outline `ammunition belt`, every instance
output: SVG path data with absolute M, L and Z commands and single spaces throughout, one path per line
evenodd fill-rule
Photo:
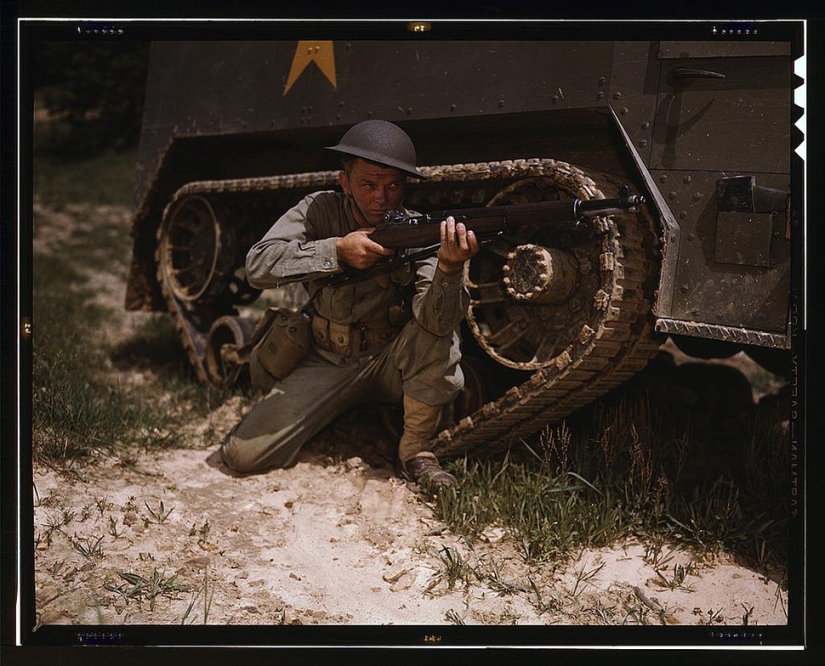
M 322 349 L 350 357 L 362 352 L 374 350 L 384 346 L 393 340 L 402 330 L 403 326 L 394 326 L 386 319 L 379 319 L 370 321 L 345 324 L 335 322 L 313 313 L 311 327 L 315 344 Z

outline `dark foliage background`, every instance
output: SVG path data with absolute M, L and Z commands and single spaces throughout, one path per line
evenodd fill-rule
M 134 147 L 139 139 L 148 62 L 149 44 L 145 42 L 45 42 L 34 52 L 33 73 L 34 92 L 37 104 L 57 121 L 50 124 L 50 131 L 38 137 L 36 149 L 39 154 L 63 157 L 88 157 L 106 150 L 123 151 Z

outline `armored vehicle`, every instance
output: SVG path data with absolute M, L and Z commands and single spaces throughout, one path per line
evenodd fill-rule
M 467 387 L 457 406 L 457 424 L 439 433 L 435 453 L 486 455 L 567 415 L 624 382 L 644 367 L 668 335 L 691 356 L 727 356 L 743 349 L 767 366 L 781 367 L 789 355 L 793 226 L 797 221 L 791 186 L 794 45 L 786 39 L 769 39 L 758 27 L 705 26 L 705 37 L 691 41 L 523 39 L 436 40 L 400 30 L 398 39 L 159 42 L 152 44 L 141 143 L 132 263 L 125 308 L 171 312 L 198 379 L 223 385 L 233 382 L 245 366 L 243 354 L 262 312 L 261 297 L 244 279 L 245 253 L 286 209 L 312 190 L 335 188 L 339 164 L 328 150 L 351 125 L 371 117 L 395 122 L 413 138 L 425 181 L 410 181 L 405 204 L 416 211 L 560 199 L 615 197 L 623 184 L 647 198 L 640 212 L 600 217 L 573 229 L 537 225 L 489 242 L 465 269 L 472 300 L 463 333 Z M 577 275 L 560 297 L 535 297 L 535 280 L 547 280 L 544 250 L 555 252 Z

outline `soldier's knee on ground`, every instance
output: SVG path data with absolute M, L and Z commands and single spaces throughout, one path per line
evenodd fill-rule
M 220 451 L 223 460 L 225 464 L 236 472 L 245 473 L 249 473 L 255 471 L 255 467 L 251 460 L 246 457 L 239 455 L 239 447 L 230 434 L 226 439 L 222 445 Z

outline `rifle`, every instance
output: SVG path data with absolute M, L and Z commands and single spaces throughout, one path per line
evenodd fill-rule
M 398 250 L 413 248 L 422 248 L 411 254 L 392 257 L 366 270 L 351 269 L 327 279 L 327 285 L 334 286 L 361 281 L 388 272 L 395 267 L 434 254 L 440 246 L 440 222 L 451 216 L 474 232 L 480 242 L 486 242 L 508 231 L 521 226 L 540 224 L 559 226 L 569 225 L 576 227 L 588 218 L 624 212 L 636 213 L 645 201 L 643 196 L 631 194 L 630 186 L 623 185 L 617 198 L 584 200 L 578 198 L 499 206 L 436 211 L 421 215 L 410 216 L 399 210 L 388 211 L 370 235 L 370 239 L 384 247 Z

